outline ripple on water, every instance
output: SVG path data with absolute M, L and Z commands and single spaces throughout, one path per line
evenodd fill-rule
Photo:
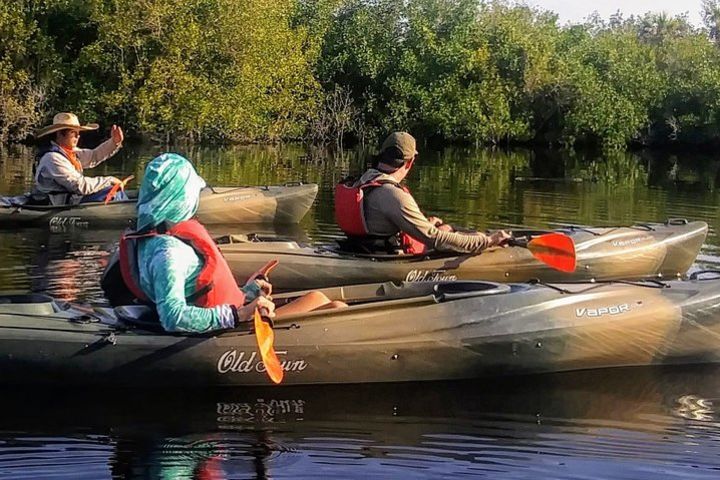
M 457 478 L 462 476 L 511 479 L 599 479 L 718 478 L 719 418 L 714 406 L 720 397 L 720 371 L 702 366 L 676 370 L 636 369 L 548 376 L 454 384 L 354 386 L 265 390 L 258 394 L 249 389 L 200 392 L 170 392 L 58 394 L 44 391 L 27 396 L 8 388 L 0 397 L 0 478 L 126 478 L 198 478 L 198 472 L 222 473 L 228 478 Z M 510 170 L 483 177 L 471 168 L 454 175 L 455 162 L 441 163 L 409 179 L 422 208 L 429 213 L 440 213 L 448 222 L 486 228 L 546 227 L 560 224 L 613 225 L 678 217 L 703 220 L 711 225 L 708 237 L 694 268 L 718 268 L 720 257 L 718 194 L 694 187 L 682 189 L 672 184 L 647 187 L 644 182 L 616 185 L 587 182 L 508 182 Z M 35 229 L 0 232 L 0 279 L 4 289 L 30 289 L 68 299 L 101 300 L 98 282 L 109 248 L 116 242 L 119 231 L 55 232 Z M 319 164 L 293 157 L 277 172 L 264 172 L 267 156 L 235 158 L 225 153 L 203 152 L 216 160 L 206 173 L 215 184 L 271 182 L 298 179 L 322 183 L 321 199 L 301 225 L 305 231 L 282 231 L 284 237 L 329 242 L 341 237 L 332 217 L 331 186 L 338 173 L 333 162 Z M 294 402 L 288 411 L 267 407 L 276 399 L 278 405 Z M 232 406 L 228 415 L 217 411 L 219 404 Z M 531 168 L 525 161 L 512 164 L 519 169 Z M 137 170 L 132 160 L 122 169 Z M 116 164 L 107 173 L 122 174 Z
M 0 478 L 15 479 L 43 479 L 48 478 L 87 479 L 110 478 L 110 462 L 113 452 L 113 447 L 107 438 L 90 436 L 86 437 L 46 437 L 18 436 L 8 438 L 4 436 L 3 441 L 0 447 Z

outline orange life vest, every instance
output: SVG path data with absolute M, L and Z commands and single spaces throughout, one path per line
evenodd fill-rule
M 197 220 L 191 219 L 177 224 L 165 232 L 154 230 L 147 232 L 133 232 L 125 234 L 121 237 L 119 249 L 119 264 L 123 281 L 132 294 L 141 301 L 150 302 L 147 296 L 140 287 L 138 259 L 138 240 L 165 234 L 175 237 L 190 245 L 202 259 L 204 264 L 197 278 L 194 293 L 188 298 L 188 302 L 196 306 L 208 308 L 220 305 L 231 304 L 239 307 L 243 305 L 245 296 L 239 287 L 226 261 L 208 231 Z
M 365 190 L 379 187 L 385 184 L 391 184 L 409 194 L 410 192 L 408 188 L 390 180 L 373 180 L 358 186 L 353 186 L 354 180 L 346 179 L 335 186 L 335 216 L 336 222 L 346 235 L 354 237 L 370 237 L 365 219 L 364 208 Z M 400 245 L 404 252 L 410 254 L 422 254 L 428 249 L 425 244 L 404 232 L 399 232 Z

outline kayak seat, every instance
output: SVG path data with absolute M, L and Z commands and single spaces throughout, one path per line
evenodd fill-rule
M 159 317 L 155 309 L 149 307 L 144 305 L 128 305 L 116 307 L 113 310 L 118 319 L 128 325 L 145 330 L 164 333 L 165 331 L 159 321 Z

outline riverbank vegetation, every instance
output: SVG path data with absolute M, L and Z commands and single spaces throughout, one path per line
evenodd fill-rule
M 554 13 L 500 1 L 457 0 L 0 0 L 0 142 L 21 141 L 57 111 L 75 111 L 83 120 L 122 124 L 134 135 L 165 141 L 183 139 L 193 142 L 268 142 L 291 140 L 338 143 L 350 139 L 370 143 L 389 130 L 401 128 L 437 141 L 485 144 L 597 145 L 611 150 L 634 144 L 720 146 L 720 0 L 704 0 L 702 26 L 694 26 L 684 18 L 653 14 L 637 17 L 591 18 L 582 25 L 560 25 Z

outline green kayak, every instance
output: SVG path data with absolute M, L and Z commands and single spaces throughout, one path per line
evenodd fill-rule
M 288 184 L 279 186 L 249 187 L 216 187 L 203 190 L 197 215 L 201 222 L 208 225 L 221 224 L 275 223 L 279 224 L 299 222 L 313 204 L 318 191 L 317 184 Z M 4 201 L 0 203 L 0 226 L 50 225 L 51 228 L 73 227 L 86 229 L 109 224 L 134 224 L 136 215 L 137 191 L 126 191 L 130 199 L 126 201 L 111 202 L 106 205 L 102 202 L 94 202 L 75 205 L 48 206 L 18 205 L 13 198 L 3 197 Z
M 273 259 L 279 260 L 279 266 L 273 271 L 272 282 L 277 290 L 321 288 L 330 286 L 369 283 L 389 280 L 414 282 L 429 281 L 482 280 L 504 282 L 520 282 L 536 279 L 547 281 L 562 281 L 635 279 L 651 277 L 675 278 L 684 274 L 693 263 L 707 235 L 708 225 L 700 221 L 690 222 L 675 219 L 664 223 L 640 224 L 624 227 L 603 227 L 589 228 L 572 226 L 556 230 L 571 237 L 574 242 L 577 259 L 575 271 L 571 273 L 560 272 L 537 260 L 526 248 L 516 247 L 490 249 L 478 255 L 465 255 L 434 253 L 419 256 L 363 254 L 344 251 L 336 245 L 316 246 L 305 246 L 292 241 L 268 241 L 255 237 L 230 236 L 218 239 L 221 249 L 238 279 L 245 279 L 256 270 L 257 266 Z M 548 231 L 514 232 L 520 235 L 527 233 L 542 234 Z
M 344 300 L 350 307 L 289 316 L 276 320 L 274 346 L 285 374 L 283 384 L 313 384 L 424 381 L 643 365 L 720 362 L 720 272 L 704 273 L 689 280 L 630 282 L 551 284 L 504 284 L 485 282 L 384 283 L 331 288 L 324 291 L 331 299 Z M 59 303 L 41 295 L 1 295 L 0 300 L 0 370 L 3 383 L 150 386 L 240 386 L 269 384 L 253 331 L 249 327 L 205 334 L 169 334 L 161 329 L 153 312 L 145 306 L 87 307 Z M 276 295 L 275 302 L 282 303 L 303 292 Z

